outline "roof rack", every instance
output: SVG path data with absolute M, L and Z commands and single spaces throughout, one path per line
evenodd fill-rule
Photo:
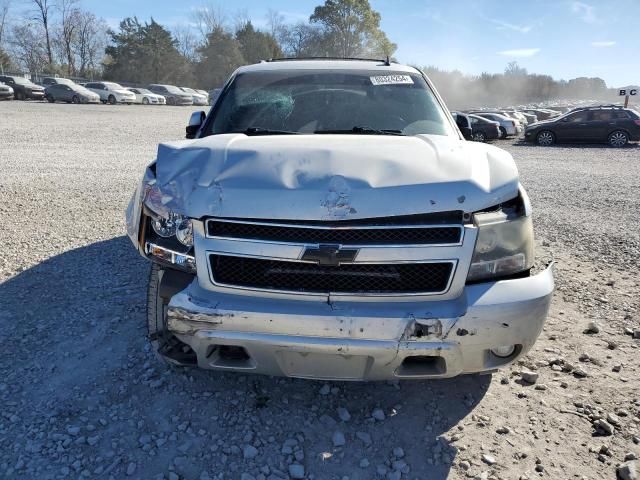
M 386 59 L 374 58 L 345 57 L 325 57 L 311 56 L 309 57 L 294 57 L 272 58 L 265 61 L 268 62 L 272 62 L 295 61 L 316 61 L 320 60 L 335 61 L 359 61 L 380 62 L 389 67 L 392 63 L 388 55 Z
M 570 110 L 572 112 L 580 110 L 588 110 L 592 109 L 609 108 L 618 109 L 622 109 L 626 108 L 622 105 L 616 104 L 603 104 L 601 105 L 595 105 L 583 107 L 577 107 Z

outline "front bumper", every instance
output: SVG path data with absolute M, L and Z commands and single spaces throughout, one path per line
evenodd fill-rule
M 554 287 L 552 271 L 550 267 L 536 276 L 466 286 L 462 295 L 454 300 L 422 302 L 321 302 L 262 298 L 244 295 L 214 294 L 199 287 L 197 280 L 171 298 L 168 308 L 168 329 L 194 350 L 200 368 L 249 372 L 303 378 L 345 380 L 379 380 L 399 378 L 444 378 L 466 373 L 491 371 L 511 363 L 530 349 L 541 332 L 549 307 Z M 514 344 L 517 350 L 508 358 L 498 357 L 491 353 L 492 348 Z M 246 353 L 244 357 L 226 357 L 220 353 L 233 347 Z
M 26 91 L 25 92 L 25 97 L 29 99 L 40 100 L 44 99 L 45 95 L 44 91 L 36 90 L 28 90 Z

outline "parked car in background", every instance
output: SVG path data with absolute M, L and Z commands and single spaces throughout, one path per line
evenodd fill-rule
M 45 88 L 51 85 L 60 84 L 70 85 L 74 85 L 76 84 L 73 80 L 59 77 L 43 77 L 40 83 Z
M 45 89 L 45 95 L 47 100 L 51 103 L 58 101 L 77 104 L 84 103 L 100 103 L 100 96 L 92 91 L 84 87 L 71 82 L 70 84 L 62 83 L 50 84 Z
M 500 114 L 494 113 L 490 113 L 482 111 L 472 111 L 471 113 L 489 120 L 495 121 L 499 123 L 500 125 L 501 138 L 504 138 L 512 136 L 517 136 L 522 133 L 524 129 L 518 121 L 514 119 Z
M 209 94 L 207 91 L 199 89 L 196 89 L 195 91 L 206 98 L 207 104 L 209 104 Z
M 518 120 L 523 127 L 527 126 L 529 122 L 527 117 L 521 112 L 514 110 L 504 110 L 503 113 L 507 116 L 514 119 Z
M 40 100 L 44 99 L 44 89 L 42 86 L 38 85 L 23 77 L 17 76 L 12 76 L 0 75 L 0 81 L 12 88 L 14 97 L 17 100 L 22 100 L 31 99 Z
M 159 94 L 165 97 L 167 105 L 193 105 L 193 95 L 185 92 L 176 86 L 163 84 L 151 84 L 147 88 L 154 93 Z
M 466 114 L 459 112 L 453 111 L 450 112 L 463 136 L 465 139 L 470 140 L 472 139 L 472 129 L 470 120 Z
M 132 87 L 126 89 L 130 91 L 135 94 L 135 101 L 134 103 L 147 105 L 152 104 L 158 105 L 162 105 L 166 104 L 166 100 L 164 96 L 159 94 L 154 93 L 149 90 L 145 88 Z
M 114 104 L 121 103 L 131 104 L 135 102 L 135 95 L 131 92 L 119 84 L 114 82 L 90 82 L 85 85 L 86 88 L 99 95 L 101 101 L 104 103 Z
M 552 110 L 540 109 L 525 109 L 524 112 L 536 115 L 536 116 L 539 121 L 557 117 L 561 114 L 560 113 Z
M 13 88 L 1 82 L 0 83 L 0 100 L 12 100 L 14 97 L 14 92 Z
M 548 146 L 558 142 L 574 142 L 607 143 L 613 147 L 623 147 L 630 141 L 640 141 L 640 114 L 632 109 L 617 107 L 589 107 L 572 111 L 558 118 L 539 122 L 528 127 L 525 132 L 525 140 L 543 146 Z
M 468 116 L 471 122 L 472 134 L 472 140 L 480 142 L 486 142 L 500 138 L 501 134 L 499 122 L 490 120 L 476 115 L 470 114 Z
M 193 100 L 193 105 L 204 106 L 208 105 L 208 95 L 199 93 L 195 90 L 187 87 L 179 87 L 182 91 L 191 95 Z
M 212 105 L 214 104 L 220 94 L 222 90 L 222 88 L 217 88 L 213 89 L 208 92 L 209 100 L 209 104 Z
M 519 112 L 523 115 L 524 115 L 527 120 L 527 125 L 532 124 L 538 121 L 538 119 L 536 115 L 534 114 L 532 114 L 522 111 Z

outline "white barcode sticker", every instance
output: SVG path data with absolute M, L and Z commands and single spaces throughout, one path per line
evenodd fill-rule
M 373 85 L 384 85 L 407 84 L 412 84 L 414 83 L 410 75 L 399 75 L 391 75 L 375 76 L 369 77 Z

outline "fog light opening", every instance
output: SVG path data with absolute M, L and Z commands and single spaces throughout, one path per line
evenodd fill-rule
M 502 358 L 508 358 L 512 356 L 515 352 L 516 350 L 516 345 L 506 345 L 502 346 L 499 346 L 492 349 L 491 348 L 491 353 L 497 357 Z

